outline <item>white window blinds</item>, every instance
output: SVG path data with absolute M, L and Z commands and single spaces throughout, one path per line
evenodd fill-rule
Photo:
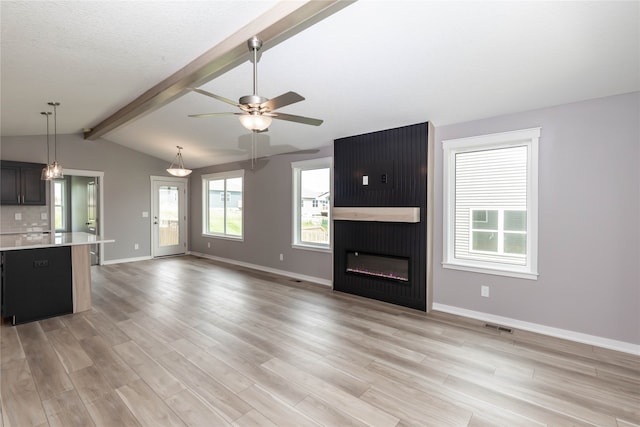
M 527 211 L 527 146 L 512 147 L 459 153 L 455 154 L 455 258 L 480 259 L 524 265 L 526 261 L 521 254 L 526 254 L 526 244 L 522 251 L 505 251 L 505 238 L 509 240 L 510 233 L 505 233 L 505 222 L 514 216 L 511 212 Z

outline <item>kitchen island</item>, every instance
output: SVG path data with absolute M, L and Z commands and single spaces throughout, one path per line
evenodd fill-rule
M 0 235 L 0 253 L 2 265 L 1 284 L 1 310 L 3 318 L 10 318 L 12 324 L 21 323 L 59 315 L 84 311 L 91 309 L 90 245 L 114 242 L 82 231 L 68 233 L 29 233 Z

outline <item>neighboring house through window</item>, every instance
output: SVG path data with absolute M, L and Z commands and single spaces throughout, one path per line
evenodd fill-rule
M 443 141 L 444 157 L 444 187 L 443 191 L 444 219 L 443 267 L 533 279 L 537 279 L 537 205 L 538 143 L 540 128 Z
M 292 243 L 294 247 L 318 249 L 330 249 L 330 237 L 331 231 L 330 226 L 331 170 L 331 158 L 317 159 L 292 163 L 293 187 L 293 205 L 294 209 L 293 216 L 293 236 Z
M 222 237 L 239 238 L 243 238 L 243 183 L 244 171 L 241 170 L 212 174 L 202 175 L 203 196 L 203 235 Z

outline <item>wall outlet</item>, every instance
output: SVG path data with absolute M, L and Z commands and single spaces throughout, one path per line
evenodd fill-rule
M 14 214 L 14 218 L 17 222 L 18 221 L 22 220 L 22 214 L 20 213 L 16 213 Z
M 142 217 L 145 218 L 147 218 L 149 216 L 149 212 L 147 211 L 143 211 L 142 213 Z
M 211 243 L 209 242 L 207 242 L 207 247 L 210 248 L 211 247 Z
M 490 295 L 489 286 L 483 285 L 481 287 L 481 296 L 483 297 L 487 297 L 487 299 Z
M 281 261 L 285 260 L 284 259 L 284 257 L 282 253 L 279 255 L 280 262 Z
M 138 250 L 139 249 L 139 245 L 140 244 L 136 243 L 134 245 L 134 250 Z
M 41 214 L 41 220 L 47 220 L 47 215 L 48 217 L 47 213 L 43 212 Z

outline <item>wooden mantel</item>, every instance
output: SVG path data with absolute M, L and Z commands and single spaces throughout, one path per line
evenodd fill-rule
M 420 207 L 334 207 L 332 210 L 332 220 L 362 221 L 395 222 L 414 223 L 420 223 Z

